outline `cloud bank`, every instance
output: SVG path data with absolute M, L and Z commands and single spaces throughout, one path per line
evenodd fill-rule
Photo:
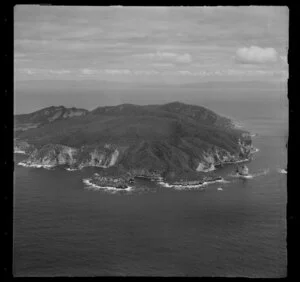
M 277 51 L 273 48 L 263 48 L 256 46 L 250 46 L 252 47 L 247 47 L 239 48 L 236 52 L 236 60 L 241 63 L 256 64 L 258 64 L 273 63 L 278 61 L 278 55 Z
M 267 75 L 276 82 L 279 74 L 288 72 L 287 54 L 288 44 L 288 9 L 283 7 L 154 7 L 126 7 L 119 9 L 112 7 L 67 7 L 18 6 L 14 15 L 14 68 L 17 80 L 50 79 L 115 81 L 138 82 L 142 80 L 152 82 L 167 80 L 171 83 L 203 80 L 223 79 L 240 80 L 251 76 L 255 79 L 265 80 Z

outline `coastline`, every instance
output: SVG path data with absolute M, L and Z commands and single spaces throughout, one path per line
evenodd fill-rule
M 52 165 L 48 165 L 34 164 L 28 164 L 25 162 L 22 161 L 17 164 L 24 167 L 39 168 L 52 169 L 56 167 L 57 166 Z
M 119 188 L 111 186 L 101 186 L 96 184 L 92 182 L 91 183 L 91 178 L 86 178 L 81 181 L 87 186 L 87 187 L 95 189 L 113 190 L 114 191 L 129 191 L 133 190 L 133 188 L 132 186 L 128 186 L 125 188 Z
M 226 166 L 224 165 L 231 164 L 235 164 L 252 161 L 251 160 L 251 156 L 259 151 L 259 149 L 254 147 L 250 154 L 249 158 L 242 159 L 235 161 L 225 161 L 221 163 L 213 164 L 212 165 L 209 169 L 201 171 L 202 172 L 206 173 L 208 172 L 217 171 L 219 167 Z M 35 163 L 31 163 L 29 164 L 26 160 L 24 161 L 18 162 L 17 164 L 24 167 L 35 168 L 53 169 L 59 166 L 60 165 L 51 165 Z M 162 177 L 161 176 L 157 176 L 153 177 L 146 175 L 137 175 L 136 178 L 141 178 L 146 179 L 152 181 L 161 181 Z M 83 167 L 79 166 L 75 168 L 73 167 L 65 167 L 65 170 L 70 171 L 75 171 L 82 170 Z M 25 155 L 27 154 L 23 151 L 14 151 L 15 154 L 20 154 Z M 96 166 L 92 166 L 90 167 L 94 167 Z
M 174 188 L 179 190 L 184 189 L 189 189 L 202 188 L 210 184 L 219 183 L 228 183 L 230 182 L 226 180 L 222 178 L 223 179 L 219 179 L 215 180 L 216 179 L 211 180 L 207 180 L 201 183 L 194 185 L 173 184 L 167 183 L 169 182 L 159 181 L 158 184 L 160 185 L 167 188 Z
M 26 156 L 26 152 L 23 150 L 14 150 L 14 154 L 25 154 Z

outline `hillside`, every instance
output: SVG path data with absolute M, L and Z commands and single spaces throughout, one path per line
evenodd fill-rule
M 52 106 L 51 107 L 45 108 L 35 112 L 28 114 L 15 115 L 14 120 L 15 130 L 25 130 L 50 123 L 56 121 L 66 119 L 77 116 L 85 116 L 88 112 L 87 110 L 74 108 L 65 108 L 64 106 L 60 106 L 56 107 Z
M 51 107 L 29 114 L 15 116 L 15 150 L 24 152 L 29 155 L 25 163 L 29 165 L 47 166 L 66 165 L 71 167 L 80 168 L 87 166 L 95 166 L 105 168 L 113 167 L 129 171 L 135 169 L 155 170 L 166 173 L 172 171 L 185 172 L 194 171 L 204 172 L 212 170 L 218 165 L 228 162 L 233 162 L 248 158 L 252 151 L 251 139 L 247 132 L 234 128 L 229 119 L 218 115 L 212 111 L 202 107 L 175 102 L 170 104 L 140 106 L 129 104 L 106 107 L 99 107 L 91 111 L 81 109 L 60 107 Z

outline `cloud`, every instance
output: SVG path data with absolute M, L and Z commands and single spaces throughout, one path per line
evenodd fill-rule
M 189 71 L 185 70 L 181 70 L 177 72 L 181 75 L 190 75 L 191 76 L 196 74 Z
M 160 74 L 160 72 L 152 70 L 137 70 L 132 72 L 136 75 L 155 75 Z
M 15 52 L 14 54 L 14 58 L 22 58 L 26 57 L 26 55 L 22 53 Z
M 107 69 L 103 71 L 105 72 L 105 73 L 113 75 L 128 74 L 126 75 L 130 74 L 129 75 L 133 73 L 130 70 L 126 69 Z
M 153 63 L 152 66 L 155 67 L 160 67 L 158 68 L 163 67 L 161 68 L 168 67 L 175 67 L 175 65 L 171 63 Z
M 277 51 L 273 48 L 263 48 L 256 46 L 250 46 L 252 47 L 247 47 L 239 48 L 236 52 L 236 56 L 235 58 L 237 62 L 249 64 L 256 64 L 273 63 L 278 61 L 278 55 Z
M 70 70 L 66 70 L 62 69 L 63 70 L 49 70 L 49 73 L 54 74 L 68 74 L 72 72 Z
M 223 77 L 227 76 L 245 76 L 243 77 L 252 76 L 287 76 L 288 72 L 284 70 L 249 70 L 229 69 L 224 69 L 224 70 L 204 71 L 206 70 L 201 71 L 197 71 L 193 72 L 185 70 L 180 70 L 176 72 L 171 73 L 175 75 L 192 76 L 202 77 L 215 76 L 213 77 L 218 76 L 218 77 L 223 76 Z
M 28 75 L 33 75 L 37 73 L 36 70 L 32 69 L 24 68 L 26 69 L 20 69 L 19 71 L 20 73 L 24 73 Z
M 176 58 L 176 61 L 179 62 L 184 63 L 188 63 L 192 61 L 191 55 L 186 53 L 186 54 L 181 55 Z
M 286 64 L 288 64 L 287 56 L 280 56 L 280 59 Z
M 170 52 L 164 52 L 158 51 L 155 53 L 151 53 L 141 54 L 137 55 L 138 57 L 145 58 L 158 61 L 162 61 L 167 60 L 182 63 L 188 63 L 192 61 L 192 59 L 191 55 L 187 53 L 181 54 L 174 53 Z
M 96 73 L 96 71 L 91 69 L 84 68 L 83 70 L 82 68 L 81 72 L 80 70 L 81 74 L 86 75 L 91 75 Z

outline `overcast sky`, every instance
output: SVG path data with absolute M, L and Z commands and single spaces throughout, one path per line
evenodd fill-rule
M 286 61 L 288 48 L 288 8 L 284 7 L 161 7 L 108 7 L 34 6 L 16 6 L 14 13 L 14 51 L 15 81 L 52 80 L 88 80 L 103 81 L 161 83 L 173 84 L 194 82 L 259 80 L 264 81 L 286 81 L 288 74 L 288 66 Z

